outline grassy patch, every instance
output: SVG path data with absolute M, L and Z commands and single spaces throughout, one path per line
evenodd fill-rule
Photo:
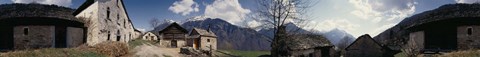
M 399 53 L 394 55 L 394 57 L 408 57 L 408 56 L 405 52 L 401 52 Z
M 454 52 L 446 53 L 439 55 L 433 55 L 436 57 L 480 57 L 480 50 L 467 50 L 465 51 L 458 51 Z
M 74 48 L 47 48 L 31 50 L 25 50 L 15 51 L 3 53 L 0 56 L 1 57 L 120 57 L 124 56 L 128 57 L 128 47 L 125 43 L 117 42 L 113 42 L 107 41 L 98 44 L 94 46 L 90 46 L 82 45 L 78 47 Z
M 150 41 L 138 39 L 134 39 L 134 40 L 128 42 L 130 48 L 136 48 L 134 47 L 139 46 L 145 44 L 154 44 L 158 42 L 154 41 Z
M 219 51 L 231 54 L 236 56 L 247 57 L 257 57 L 261 55 L 270 55 L 270 51 L 248 51 L 234 50 L 219 50 Z
M 0 56 L 7 57 L 106 57 L 106 55 L 103 55 L 94 51 L 86 50 L 77 49 L 73 48 L 45 48 L 47 49 L 30 50 L 19 51 L 9 52 L 3 54 Z

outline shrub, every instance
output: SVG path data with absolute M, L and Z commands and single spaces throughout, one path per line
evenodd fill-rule
M 119 42 L 110 41 L 107 41 L 100 43 L 94 46 L 93 47 L 96 52 L 106 55 L 110 57 L 114 57 L 123 56 L 129 53 L 128 47 L 125 43 Z

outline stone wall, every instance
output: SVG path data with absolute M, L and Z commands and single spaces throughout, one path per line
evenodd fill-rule
M 55 27 L 53 26 L 16 26 L 12 29 L 14 29 L 14 49 L 29 49 L 44 48 L 53 47 L 54 45 L 54 40 L 53 42 L 55 35 Z
M 209 46 L 213 46 L 212 47 L 213 50 L 217 50 L 217 39 L 216 38 L 208 37 L 201 37 L 200 40 L 200 49 L 205 50 L 210 50 Z M 208 42 L 209 39 L 210 42 Z
M 177 44 L 177 48 L 188 46 L 186 44 L 186 41 L 184 40 L 177 40 L 177 42 L 172 42 L 172 40 L 160 40 L 160 46 L 163 47 L 172 47 L 171 44 L 172 43 L 176 43 Z
M 142 38 L 144 40 L 158 40 L 158 37 L 154 34 L 149 32 L 145 34 Z
M 67 35 L 66 38 L 67 36 L 67 47 L 74 47 L 79 46 L 83 44 L 84 40 L 83 37 L 84 39 L 83 35 L 84 37 L 84 32 L 83 28 L 71 27 L 67 27 L 67 33 L 66 31 Z
M 91 22 L 89 26 L 88 33 L 87 39 L 88 39 L 87 43 L 90 45 L 94 45 L 101 42 L 109 40 L 112 41 L 116 41 L 118 40 L 122 42 L 127 42 L 134 38 L 135 34 L 133 26 L 127 15 L 121 0 L 97 0 L 97 1 L 81 12 L 75 17 L 80 18 L 82 17 L 86 19 L 84 20 L 90 20 Z
M 410 39 L 407 43 L 407 48 L 405 48 L 409 50 L 408 51 L 418 52 L 419 51 L 424 48 L 424 43 L 425 35 L 424 31 L 418 31 L 416 32 L 410 33 L 409 35 Z
M 480 48 L 480 26 L 474 25 L 467 25 L 463 26 L 458 26 L 457 29 L 457 48 L 460 50 L 475 49 L 476 49 Z M 468 29 L 471 29 L 471 34 L 468 34 Z

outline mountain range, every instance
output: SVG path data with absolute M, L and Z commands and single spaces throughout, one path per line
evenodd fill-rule
M 246 50 L 270 50 L 270 42 L 273 37 L 273 29 L 271 28 L 263 28 L 259 30 L 258 31 L 251 28 L 247 28 L 235 25 L 228 22 L 224 20 L 217 18 L 214 19 L 210 18 L 197 19 L 198 20 L 189 20 L 180 25 L 188 30 L 190 30 L 194 27 L 204 29 L 209 29 L 213 32 L 218 36 L 217 40 L 217 44 L 219 49 L 225 49 Z M 291 31 L 295 31 L 297 33 L 312 33 L 316 34 L 323 35 L 334 44 L 336 44 L 343 38 L 348 38 L 354 40 L 355 38 L 351 35 L 342 30 L 338 29 L 334 29 L 330 31 L 326 32 L 312 31 L 310 31 L 303 29 L 296 25 L 292 23 L 287 23 L 287 30 Z M 163 23 L 153 30 L 151 31 L 161 31 L 160 27 L 168 26 L 169 23 L 173 23 L 170 21 Z

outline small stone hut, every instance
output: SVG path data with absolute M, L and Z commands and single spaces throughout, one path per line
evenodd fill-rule
M 146 33 L 142 36 L 143 41 L 144 40 L 159 40 L 157 36 L 154 34 L 150 32 L 148 32 Z
M 186 43 L 188 31 L 175 22 L 171 23 L 169 23 L 171 24 L 165 27 L 161 27 L 164 28 L 160 31 L 159 32 L 160 45 L 166 47 L 178 48 L 179 47 L 187 46 Z
M 279 56 L 284 57 L 282 56 L 293 57 L 333 57 L 335 50 L 333 49 L 333 45 L 324 37 L 320 35 L 303 34 L 301 35 L 297 35 L 283 39 L 279 42 L 279 45 L 281 45 L 276 48 L 280 49 L 277 51 L 278 55 L 273 55 L 275 56 Z
M 395 51 L 386 46 L 383 46 L 372 38 L 370 35 L 366 34 L 367 35 L 363 35 L 358 38 L 351 44 L 345 48 L 346 53 L 345 57 L 393 57 L 395 54 L 401 52 L 399 51 Z
M 195 49 L 200 50 L 204 50 L 209 51 L 210 49 L 215 50 L 217 50 L 217 36 L 213 32 L 208 29 L 209 30 L 206 30 L 198 28 L 193 28 L 190 33 L 190 37 L 191 37 L 187 42 L 189 45 L 190 46 L 194 48 Z
M 32 4 L 2 4 L 0 7 L 0 33 L 0 38 L 3 38 L 0 41 L 0 50 L 18 50 L 27 49 L 48 48 L 52 47 L 56 48 L 60 48 L 75 47 L 80 45 L 86 42 L 86 30 L 83 21 L 80 20 L 71 15 L 74 10 L 69 8 L 54 5 Z

